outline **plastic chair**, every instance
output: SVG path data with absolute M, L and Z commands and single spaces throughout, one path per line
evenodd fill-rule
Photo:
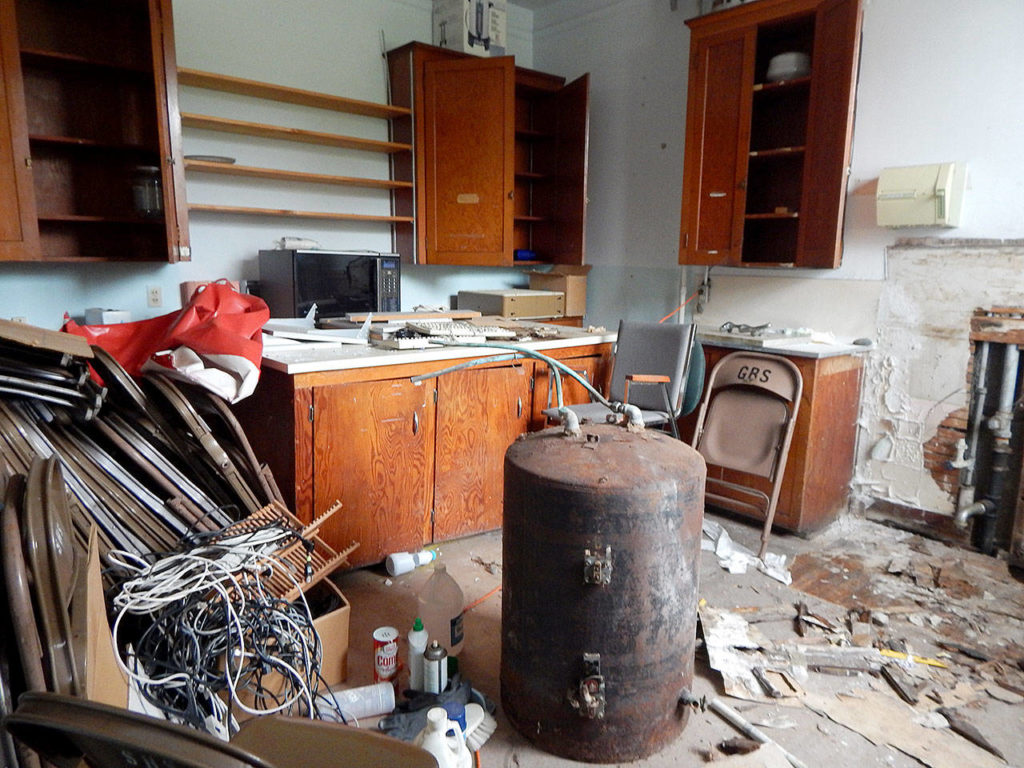
M 695 344 L 696 325 L 690 324 L 636 323 L 623 320 L 619 324 L 608 399 L 613 402 L 628 403 L 640 407 L 645 426 L 668 424 L 675 438 L 679 438 L 677 420 L 682 414 L 683 400 L 695 402 L 687 393 L 691 359 Z M 602 403 L 592 402 L 566 406 L 577 414 L 581 423 L 590 422 L 604 423 L 611 412 Z M 558 407 L 551 407 L 542 412 L 550 419 L 558 419 Z
M 763 558 L 774 517 L 802 391 L 802 377 L 796 365 L 781 356 L 742 351 L 728 354 L 715 365 L 707 382 L 694 433 L 693 445 L 704 457 L 708 467 L 705 495 L 706 501 L 729 510 L 765 516 L 759 557 Z M 743 474 L 724 479 L 725 470 Z
M 385 765 L 401 765 L 405 768 L 436 768 L 436 761 L 428 752 L 405 742 L 381 734 L 332 723 L 276 716 L 258 717 L 246 722 L 230 743 L 181 725 L 78 698 L 52 693 L 32 692 L 21 695 L 16 711 L 4 719 L 4 726 L 16 737 L 58 768 L 76 768 L 82 759 L 92 768 L 134 768 L 157 765 L 167 768 L 370 768 Z

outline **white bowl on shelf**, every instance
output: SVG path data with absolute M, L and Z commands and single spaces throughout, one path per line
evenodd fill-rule
M 810 75 L 810 58 L 808 54 L 800 52 L 787 52 L 771 57 L 765 78 L 770 82 L 789 80 Z

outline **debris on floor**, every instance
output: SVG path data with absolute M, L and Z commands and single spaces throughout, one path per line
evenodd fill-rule
M 847 522 L 839 537 L 797 555 L 793 560 L 791 589 L 778 591 L 796 602 L 766 606 L 710 605 L 702 599 L 699 614 L 708 664 L 721 675 L 723 690 L 728 696 L 761 704 L 802 705 L 879 745 L 887 745 L 933 768 L 957 768 L 1007 765 L 1005 755 L 1019 752 L 1022 712 L 1007 712 L 1024 702 L 1024 588 L 1002 561 L 895 531 L 881 544 L 877 524 Z M 1009 731 L 990 719 L 987 712 L 999 706 L 1017 725 Z

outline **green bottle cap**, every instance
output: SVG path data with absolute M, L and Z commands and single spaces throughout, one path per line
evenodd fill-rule
M 414 631 L 423 631 L 423 624 L 420 617 L 416 617 L 414 621 L 413 627 L 412 627 Z

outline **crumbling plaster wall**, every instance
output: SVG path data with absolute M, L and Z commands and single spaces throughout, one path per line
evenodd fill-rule
M 970 354 L 969 323 L 975 308 L 1024 305 L 1024 241 L 905 239 L 887 249 L 887 272 L 879 302 L 876 346 L 867 357 L 861 401 L 857 466 L 853 485 L 855 506 L 865 508 L 876 499 L 929 511 L 950 514 L 955 511 L 955 489 L 938 482 L 926 459 L 926 444 L 934 445 L 939 426 L 968 406 L 967 375 Z

